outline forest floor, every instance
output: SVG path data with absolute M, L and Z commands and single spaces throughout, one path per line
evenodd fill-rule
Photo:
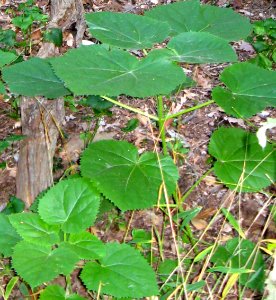
M 220 233 L 222 240 L 227 241 L 235 236 L 234 228 L 223 222 L 223 217 L 220 213 L 208 232 L 204 231 L 210 220 L 221 206 L 228 207 L 231 203 L 231 212 L 240 222 L 241 226 L 249 239 L 256 242 L 261 238 L 276 238 L 275 224 L 271 222 L 264 233 L 263 229 L 269 213 L 269 197 L 263 193 L 251 193 L 235 194 L 217 181 L 211 171 L 190 194 L 185 200 L 183 207 L 187 209 L 202 207 L 201 211 L 192 222 L 192 230 L 195 238 L 199 238 L 204 232 L 204 240 L 213 242 Z M 179 186 L 179 194 L 184 195 L 211 167 L 208 151 L 208 144 L 211 133 L 220 126 L 249 128 L 244 120 L 227 116 L 217 105 L 213 104 L 199 110 L 190 113 L 167 125 L 168 138 L 173 142 L 177 139 L 188 151 L 183 154 L 179 153 L 175 155 L 175 160 L 179 168 L 180 175 Z M 78 164 L 79 158 L 84 146 L 84 142 L 79 133 L 92 132 L 95 126 L 95 119 L 91 110 L 78 104 L 78 98 L 72 105 L 68 101 L 66 107 L 66 115 L 63 128 L 66 138 L 66 146 L 60 139 L 55 158 L 54 176 L 57 181 L 70 166 Z M 149 124 L 145 118 L 117 107 L 113 107 L 111 116 L 102 117 L 95 139 L 99 140 L 109 138 L 126 140 L 138 146 L 141 152 L 152 148 L 155 143 L 158 129 Z M 154 225 L 157 230 L 163 227 L 163 214 L 153 209 L 122 214 L 116 211 L 105 215 L 97 223 L 93 230 L 103 241 L 128 241 L 132 239 L 131 233 L 133 229 L 144 229 L 151 232 Z M 166 107 L 172 112 L 176 112 L 202 102 L 209 100 L 212 88 L 217 85 L 219 75 L 225 65 L 206 65 L 199 66 L 187 65 L 187 71 L 193 74 L 193 78 L 197 83 L 197 87 L 186 89 L 175 98 L 166 100 Z M 6 163 L 6 167 L 0 170 L 0 211 L 4 208 L 10 197 L 15 194 L 16 163 L 18 159 L 19 143 L 17 142 L 0 155 L 0 163 Z M 237 1 L 216 0 L 218 1 L 202 1 L 224 7 L 228 3 L 238 12 L 247 16 L 253 21 L 276 16 L 276 12 L 271 2 L 259 0 Z M 132 12 L 140 14 L 157 4 L 158 0 L 127 2 L 123 0 L 104 1 L 100 0 L 92 1 L 87 0 L 83 2 L 86 11 L 113 11 Z M 0 97 L 0 140 L 4 140 L 7 136 L 21 134 L 20 118 L 18 106 Z M 172 241 L 171 227 L 167 224 L 164 232 L 163 245 L 165 258 L 175 258 L 176 254 L 175 245 Z M 155 106 L 153 99 L 141 100 L 135 100 L 122 97 L 121 101 L 134 107 L 154 112 Z M 244 43 L 233 43 L 242 62 L 255 54 L 253 49 Z M 276 112 L 268 108 L 263 112 L 251 118 L 249 122 L 258 125 L 268 117 L 276 117 Z M 11 4 L 18 1 L 2 1 L 1 14 L 1 27 L 11 28 L 10 19 L 5 13 L 6 8 Z M 121 130 L 126 126 L 128 121 L 135 118 L 139 119 L 139 126 L 134 130 L 127 133 Z M 70 45 L 72 34 L 67 32 L 61 52 L 66 52 Z M 40 45 L 39 37 L 34 37 L 34 46 L 32 55 L 35 55 Z M 248 291 L 244 299 L 261 299 L 261 296 Z M 37 1 L 39 6 L 46 12 L 48 11 L 48 1 Z M 234 292 L 226 299 L 237 299 Z M 76 285 L 81 294 L 81 284 L 76 280 Z M 88 33 L 83 39 L 89 39 Z M 272 187 L 269 192 L 274 192 Z

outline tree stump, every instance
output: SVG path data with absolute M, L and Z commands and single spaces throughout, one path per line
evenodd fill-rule
M 20 148 L 16 180 L 16 196 L 24 201 L 27 208 L 31 205 L 38 194 L 53 184 L 53 178 L 52 174 L 53 164 L 53 156 L 55 152 L 56 144 L 59 133 L 59 127 L 64 118 L 64 103 L 63 99 L 49 100 L 40 97 L 36 98 L 22 97 L 20 106 L 21 112 L 22 134 L 26 135 L 26 139 L 21 143 Z M 51 2 L 51 20 L 48 25 L 48 28 L 60 28 L 64 31 L 75 26 L 76 31 L 75 42 L 76 45 L 80 44 L 82 38 L 85 30 L 84 14 L 81 0 L 56 0 Z M 58 54 L 58 50 L 52 43 L 44 43 L 41 48 L 38 54 L 39 57 L 50 57 Z

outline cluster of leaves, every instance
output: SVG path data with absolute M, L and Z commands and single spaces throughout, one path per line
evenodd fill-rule
M 77 178 L 60 182 L 39 199 L 38 212 L 22 212 L 8 215 L 0 213 L 0 250 L 6 256 L 12 256 L 12 265 L 19 275 L 33 288 L 51 280 L 60 274 L 69 275 L 74 269 L 76 264 L 82 260 L 86 260 L 80 277 L 88 289 L 95 291 L 100 290 L 104 293 L 119 297 L 143 297 L 157 294 L 158 290 L 154 272 L 140 253 L 127 244 L 109 243 L 104 244 L 95 236 L 84 230 L 93 225 L 99 209 L 100 201 L 100 193 L 88 179 Z M 65 297 L 65 292 L 58 286 L 48 286 L 41 295 L 40 299 L 55 299 L 61 294 Z M 71 299 L 84 299 L 81 297 L 73 294 Z M 40 271 L 43 265 L 43 272 Z
M 247 63 L 238 63 L 236 55 L 229 42 L 247 37 L 252 29 L 249 21 L 231 10 L 202 4 L 198 0 L 157 7 L 145 13 L 145 16 L 107 12 L 88 14 L 85 18 L 93 36 L 104 44 L 100 45 L 85 46 L 72 50 L 60 57 L 48 59 L 35 58 L 3 68 L 3 79 L 12 93 L 33 97 L 42 96 L 52 99 L 68 95 L 91 95 L 87 99 L 91 106 L 98 107 L 96 102 L 123 94 L 134 97 L 166 96 L 181 86 L 189 86 L 192 82 L 178 63 L 214 63 L 233 62 L 221 74 L 220 78 L 225 87 L 215 87 L 212 92 L 212 99 L 230 115 L 247 118 L 259 112 L 266 107 L 276 105 L 275 72 Z M 156 204 L 161 185 L 169 196 L 174 192 L 178 178 L 177 168 L 169 156 L 148 152 L 139 156 L 137 147 L 123 141 L 102 141 L 91 144 L 84 152 L 81 161 L 81 171 L 82 177 L 61 182 L 51 189 L 39 200 L 38 213 L 22 213 L 9 216 L 1 216 L 4 240 L 0 241 L 4 255 L 13 257 L 13 266 L 20 276 L 33 287 L 50 280 L 59 274 L 69 275 L 80 259 L 88 260 L 80 276 L 88 289 L 120 297 L 142 297 L 158 294 L 157 287 L 153 273 L 142 258 L 129 245 L 103 244 L 84 230 L 94 222 L 100 202 L 99 192 L 123 211 L 148 208 Z M 209 146 L 209 153 L 216 158 L 214 169 L 218 178 L 231 189 L 248 192 L 257 191 L 270 185 L 276 178 L 274 168 L 276 161 L 275 147 L 270 142 L 263 150 L 259 144 L 256 135 L 238 128 L 220 128 L 212 135 Z M 59 287 L 48 287 L 40 297 L 46 299 L 55 293 L 65 294 Z M 147 55 L 139 59 L 133 55 L 132 50 L 143 50 Z M 150 50 L 156 44 L 170 39 L 163 49 Z M 41 274 L 37 267 L 42 264 L 47 266 L 47 272 Z M 248 277 L 248 273 L 241 279 L 240 284 L 246 284 Z M 3 65 L 10 64 L 14 60 L 7 58 Z M 6 231 L 10 236 L 8 245 L 7 238 Z
M 252 44 L 257 53 L 258 53 L 256 57 L 249 61 L 261 67 L 268 69 L 272 69 L 275 67 L 276 63 L 276 20 L 270 18 L 264 20 L 253 22 L 253 33 L 248 39 Z

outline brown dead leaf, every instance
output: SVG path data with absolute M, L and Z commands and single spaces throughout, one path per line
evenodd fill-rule
M 150 121 L 148 117 L 138 114 L 137 113 L 136 117 L 142 125 L 146 127 L 146 125 L 147 127 Z
M 204 88 L 208 89 L 212 87 L 210 78 L 207 77 L 202 71 L 199 67 L 196 67 L 194 72 L 193 79 L 194 80 L 196 81 L 198 86 Z
M 194 218 L 195 219 L 191 220 L 192 225 L 194 226 L 196 230 L 204 230 L 208 225 L 207 221 L 203 220 L 204 219 Z
M 213 217 L 216 213 L 217 212 L 217 208 L 213 207 L 209 207 L 209 208 L 203 210 L 199 212 L 199 213 L 196 217 L 196 218 L 201 219 L 208 219 L 209 217 Z
M 42 38 L 42 34 L 40 29 L 36 29 L 38 30 L 33 31 L 31 35 L 31 40 L 32 38 L 33 43 L 37 43 L 40 42 L 41 38 Z

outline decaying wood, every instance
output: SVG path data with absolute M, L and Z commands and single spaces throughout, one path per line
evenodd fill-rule
M 16 181 L 16 195 L 25 202 L 27 208 L 30 206 L 38 194 L 53 184 L 52 172 L 53 158 L 59 133 L 59 127 L 64 118 L 64 103 L 62 99 L 48 100 L 41 98 L 34 98 L 22 97 L 21 106 L 22 134 L 28 136 L 21 144 L 20 149 Z M 51 20 L 48 25 L 48 28 L 60 27 L 63 31 L 70 28 L 75 27 L 76 33 L 75 39 L 76 45 L 80 44 L 85 28 L 82 0 L 56 0 L 51 2 Z M 38 56 L 45 57 L 56 55 L 58 51 L 53 44 L 48 43 L 44 43 L 39 51 Z

